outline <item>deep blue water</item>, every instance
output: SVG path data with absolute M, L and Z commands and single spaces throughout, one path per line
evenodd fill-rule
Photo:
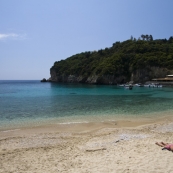
M 42 83 L 39 81 L 0 81 L 0 129 L 14 126 L 18 127 L 30 125 L 39 125 L 50 122 L 56 123 L 79 122 L 114 120 L 121 118 L 134 118 L 147 117 L 156 116 L 158 112 L 173 111 L 173 88 L 153 88 L 135 87 L 131 90 L 124 89 L 123 87 L 94 85 L 70 84 Z

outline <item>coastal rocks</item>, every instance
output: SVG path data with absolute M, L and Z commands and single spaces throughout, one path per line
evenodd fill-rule
M 47 79 L 43 78 L 40 82 L 51 82 L 51 78 Z
M 128 76 L 126 75 L 117 75 L 119 76 L 111 75 L 100 75 L 92 74 L 88 76 L 77 75 L 73 74 L 69 75 L 63 74 L 58 74 L 55 69 L 51 69 L 50 71 L 51 79 L 52 82 L 73 83 L 80 83 L 95 84 L 99 84 L 114 85 L 122 83 L 126 83 L 130 81 L 134 81 L 134 83 L 144 83 L 148 81 L 151 81 L 153 78 L 164 77 L 168 74 L 172 74 L 173 72 L 165 68 L 155 67 L 146 67 L 142 69 L 138 69 L 134 71 L 131 71 Z
M 146 67 L 142 69 L 137 69 L 137 70 L 132 72 L 131 75 L 131 80 L 135 82 L 133 83 L 145 83 L 146 81 L 150 81 L 154 78 L 159 78 L 157 77 L 161 78 L 164 77 L 168 74 L 172 74 L 173 73 L 169 70 L 165 68 L 156 67 L 152 66 L 154 67 Z
M 96 84 L 109 84 L 111 85 L 120 83 L 124 83 L 128 82 L 128 81 L 127 77 L 126 77 L 122 75 L 123 76 L 106 75 L 99 76 L 99 75 L 84 76 L 80 75 L 79 76 L 75 75 L 61 75 L 57 74 L 55 70 L 52 69 L 50 72 L 51 76 L 51 81 L 54 82 L 71 83 L 79 83 Z
M 125 76 L 121 75 L 122 76 L 107 75 L 103 75 L 99 77 L 98 76 L 97 83 L 100 84 L 104 84 L 115 85 L 120 83 L 124 83 L 128 82 L 128 80 Z
M 58 76 L 52 76 L 51 74 L 52 82 L 56 82 L 71 83 L 80 83 L 97 84 L 111 84 L 109 85 L 121 83 L 128 82 L 127 78 L 125 76 L 117 77 L 109 75 L 105 75 L 101 76 L 94 75 L 86 77 L 82 76 L 77 76 L 73 75 L 65 76 L 64 75 Z
M 46 82 L 48 81 L 44 78 L 40 81 L 42 82 Z
M 89 76 L 86 81 L 86 83 L 97 84 L 98 76 L 94 75 L 93 76 Z

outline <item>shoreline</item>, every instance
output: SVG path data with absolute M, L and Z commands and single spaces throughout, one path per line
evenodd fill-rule
M 65 133 L 63 132 L 68 133 L 68 132 L 73 133 L 84 133 L 86 132 L 91 133 L 95 131 L 97 131 L 101 129 L 110 128 L 115 129 L 138 128 L 152 125 L 153 124 L 166 124 L 172 122 L 173 122 L 173 117 L 170 115 L 165 115 L 165 116 L 154 118 L 138 118 L 140 119 L 124 118 L 115 120 L 107 121 L 91 122 L 87 121 L 83 122 L 71 122 L 61 123 L 55 122 L 51 123 L 49 122 L 44 124 L 38 125 L 23 126 L 19 127 L 19 126 L 8 128 L 1 128 L 0 131 L 0 140 L 2 137 L 9 136 L 24 135 L 29 134 L 48 133 Z
M 173 111 L 169 109 L 169 111 L 158 112 L 141 115 L 137 117 L 138 116 L 131 116 L 127 117 L 119 115 L 117 117 L 111 116 L 107 116 L 93 117 L 95 118 L 89 116 L 85 117 L 82 118 L 77 116 L 69 119 L 65 117 L 61 118 L 55 118 L 26 120 L 22 120 L 22 123 L 12 123 L 10 124 L 4 123 L 0 125 L 0 132 L 3 131 L 12 131 L 16 129 L 22 129 L 20 130 L 28 129 L 33 128 L 31 129 L 44 128 L 50 128 L 49 127 L 55 130 L 56 129 L 59 131 L 63 131 L 63 129 L 67 131 L 66 129 L 73 130 L 74 129 L 79 130 L 78 129 L 82 131 L 84 126 L 84 130 L 91 127 L 93 129 L 95 126 L 96 128 L 103 127 L 110 127 L 108 126 L 117 127 L 133 127 L 147 124 L 156 123 L 158 122 L 167 120 L 168 121 L 173 121 Z

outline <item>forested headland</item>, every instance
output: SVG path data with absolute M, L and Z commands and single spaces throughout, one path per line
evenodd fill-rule
M 152 78 L 163 77 L 168 74 L 173 73 L 173 39 L 172 35 L 169 39 L 158 39 L 154 40 L 152 35 L 142 35 L 137 39 L 132 37 L 125 41 L 121 42 L 117 42 L 113 43 L 112 47 L 107 48 L 94 51 L 88 51 L 76 54 L 64 60 L 58 61 L 54 63 L 50 70 L 51 80 L 55 82 L 69 82 L 84 83 L 107 84 L 112 84 L 125 83 L 129 81 L 140 82 L 145 82 L 152 79 Z

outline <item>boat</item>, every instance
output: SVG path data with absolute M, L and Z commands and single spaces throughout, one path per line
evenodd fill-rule
M 125 84 L 121 84 L 117 86 L 124 87 L 125 85 Z
M 144 84 L 144 87 L 150 87 L 150 84 Z
M 133 89 L 133 85 L 125 85 L 124 88 L 127 89 L 132 90 Z
M 162 85 L 158 84 L 160 83 L 155 83 L 154 86 L 154 88 L 162 88 Z
M 144 85 L 140 83 L 136 84 L 133 86 L 141 87 L 145 86 Z
M 152 83 L 150 84 L 145 84 L 144 87 L 155 88 L 162 88 L 162 85 L 158 83 Z

